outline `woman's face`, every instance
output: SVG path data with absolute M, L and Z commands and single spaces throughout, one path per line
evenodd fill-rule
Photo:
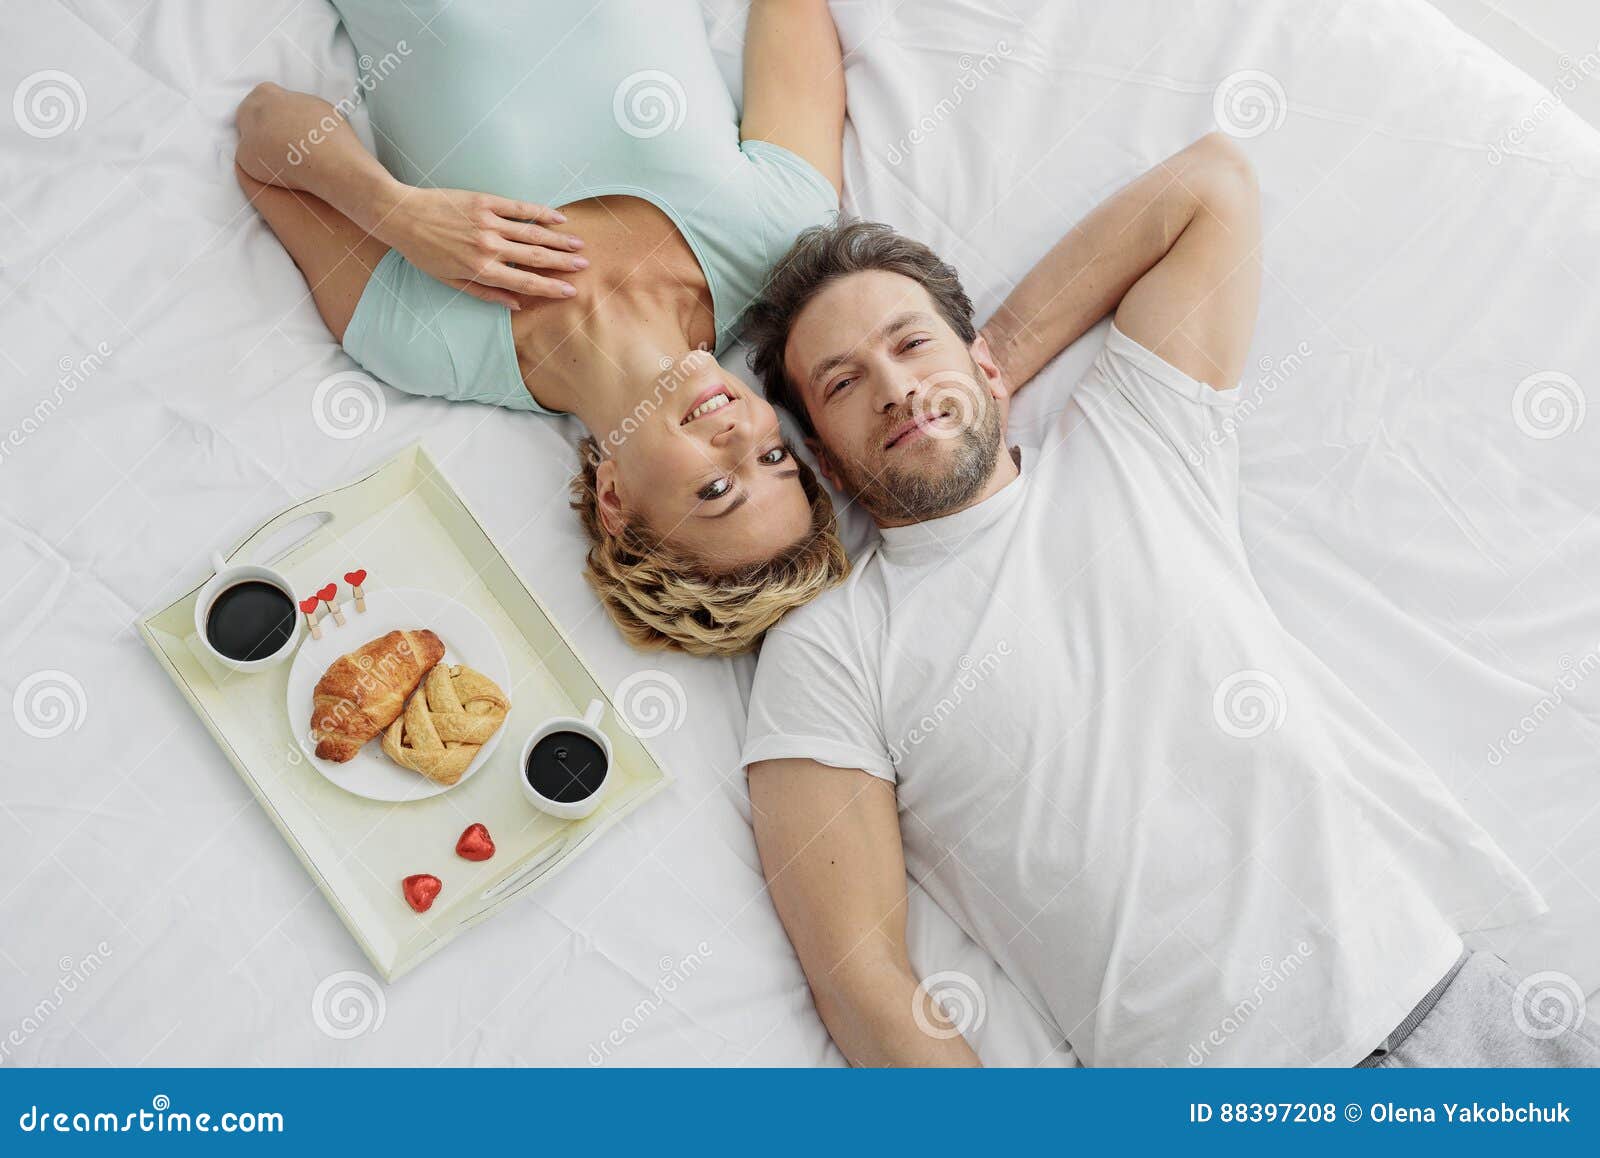
M 802 539 L 811 529 L 811 507 L 799 480 L 799 470 L 780 433 L 777 412 L 764 398 L 722 368 L 708 353 L 687 356 L 632 418 L 631 428 L 599 439 L 603 453 L 610 452 L 597 471 L 600 516 L 610 534 L 618 534 L 626 523 L 640 522 L 664 543 L 720 572 L 771 559 Z

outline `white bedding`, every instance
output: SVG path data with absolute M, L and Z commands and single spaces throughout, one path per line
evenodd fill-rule
M 579 577 L 580 537 L 563 499 L 570 431 L 538 418 L 385 393 L 382 423 L 351 439 L 327 437 L 312 414 L 316 384 L 350 364 L 321 326 L 294 268 L 231 181 L 232 107 L 262 78 L 340 98 L 350 90 L 354 55 L 323 1 L 51 0 L 6 11 L 0 90 L 75 82 L 64 130 L 30 105 L 0 126 L 0 690 L 21 705 L 0 724 L 0 1060 L 39 1064 L 837 1064 L 762 885 L 737 758 L 749 664 L 635 657 L 605 623 Z M 918 234 L 957 261 L 983 312 L 1076 217 L 1123 181 L 1215 124 L 1218 83 L 1237 72 L 1267 100 L 1264 122 L 1237 119 L 1261 172 L 1268 231 L 1264 304 L 1255 350 L 1273 385 L 1240 426 L 1244 531 L 1261 583 L 1281 616 L 1426 757 L 1547 893 L 1551 914 L 1485 938 L 1520 969 L 1561 969 L 1591 993 L 1600 983 L 1600 463 L 1600 417 L 1579 422 L 1600 361 L 1600 137 L 1422 2 L 1051 3 L 1046 0 L 835 1 L 849 60 L 848 204 Z M 610 833 L 585 863 L 469 935 L 384 993 L 382 1021 L 330 999 L 366 962 L 138 639 L 132 623 L 201 580 L 205 555 L 303 494 L 343 480 L 421 436 L 608 683 L 656 667 L 685 688 L 683 724 L 654 741 L 680 782 Z M 921 971 L 964 973 L 982 998 L 979 1050 L 993 1063 L 1071 1063 L 1070 1051 L 974 946 L 919 893 L 913 903 L 914 960 Z M 1103 336 L 1094 331 L 1027 390 L 1016 416 L 1026 428 L 1056 409 Z M 713 43 L 737 82 L 738 4 L 707 5 Z M 43 715 L 40 672 L 70 675 L 64 718 Z

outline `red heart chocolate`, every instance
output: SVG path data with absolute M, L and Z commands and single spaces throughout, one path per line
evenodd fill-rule
M 465 829 L 458 840 L 455 849 L 457 855 L 470 861 L 486 861 L 495 855 L 495 845 L 485 825 L 481 823 L 473 823 Z
M 299 601 L 299 608 L 304 612 L 308 614 L 314 613 L 320 602 L 318 595 L 313 595 Z
M 315 592 L 321 601 L 331 601 L 337 593 L 337 587 L 335 583 L 330 583 Z
M 363 583 L 368 573 L 363 569 L 345 573 L 344 580 L 353 587 L 360 587 Z
M 403 879 L 403 893 L 408 904 L 418 913 L 426 912 L 440 893 L 442 888 L 442 883 L 439 878 L 430 874 L 416 874 Z

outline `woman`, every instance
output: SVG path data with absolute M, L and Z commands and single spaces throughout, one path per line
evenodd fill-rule
M 572 413 L 588 428 L 573 500 L 591 542 L 588 578 L 625 635 L 636 645 L 724 655 L 749 649 L 783 612 L 839 581 L 847 567 L 825 491 L 781 438 L 774 408 L 703 351 L 722 349 L 735 337 L 739 318 L 795 235 L 837 211 L 844 102 L 840 47 L 824 0 L 755 0 L 749 19 L 742 121 L 717 70 L 695 0 L 563 0 L 535 5 L 334 0 L 360 54 L 378 150 L 375 158 L 327 101 L 264 83 L 239 106 L 238 181 L 299 266 L 328 328 L 363 367 L 401 390 L 549 414 Z

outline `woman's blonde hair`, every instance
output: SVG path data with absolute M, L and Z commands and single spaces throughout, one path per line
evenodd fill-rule
M 697 655 L 734 655 L 749 651 L 784 614 L 840 582 L 849 572 L 849 560 L 837 534 L 831 501 L 808 465 L 796 455 L 793 460 L 810 506 L 811 524 L 800 540 L 772 559 L 720 573 L 676 554 L 646 528 L 630 522 L 619 535 L 609 534 L 600 521 L 597 494 L 597 471 L 602 452 L 593 437 L 579 442 L 581 470 L 571 483 L 573 503 L 590 541 L 586 578 L 617 626 L 632 645 L 642 649 L 674 649 Z

